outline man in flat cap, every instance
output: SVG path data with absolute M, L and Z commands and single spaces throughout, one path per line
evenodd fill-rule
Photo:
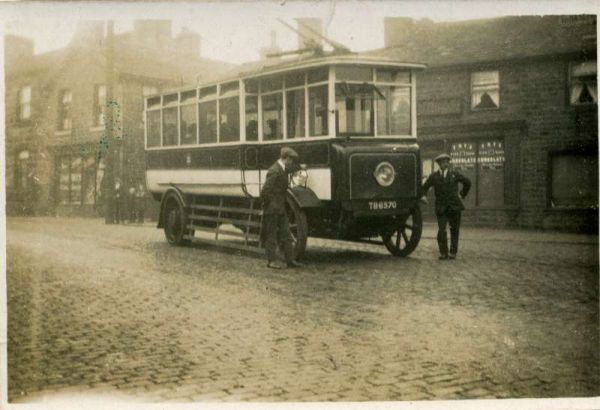
M 262 232 L 268 260 L 267 267 L 275 269 L 281 269 L 282 267 L 277 261 L 277 251 L 278 245 L 282 250 L 288 267 L 298 267 L 303 265 L 294 260 L 293 239 L 289 227 L 289 223 L 286 211 L 286 203 L 288 183 L 288 175 L 293 172 L 295 166 L 294 162 L 298 159 L 298 154 L 292 149 L 287 147 L 283 147 L 280 152 L 280 157 L 269 169 L 266 176 L 266 180 L 261 190 L 261 197 L 263 204 L 263 215 Z
M 435 158 L 435 162 L 439 165 L 439 170 L 431 174 L 423 185 L 421 191 L 421 195 L 425 197 L 430 187 L 434 186 L 435 198 L 435 210 L 438 223 L 438 231 L 437 240 L 440 254 L 439 259 L 443 260 L 456 258 L 458 247 L 459 233 L 461 213 L 464 208 L 461 198 L 464 199 L 467 195 L 471 186 L 471 181 L 454 169 L 450 168 L 450 156 L 444 153 L 439 155 Z M 448 241 L 446 229 L 448 223 L 450 226 L 450 233 L 451 239 L 450 252 L 448 252 Z M 459 194 L 459 182 L 463 186 Z

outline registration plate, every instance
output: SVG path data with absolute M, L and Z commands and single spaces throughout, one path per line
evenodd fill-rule
M 369 210 L 385 210 L 396 209 L 397 207 L 397 201 L 389 200 L 387 201 L 369 201 L 368 204 Z

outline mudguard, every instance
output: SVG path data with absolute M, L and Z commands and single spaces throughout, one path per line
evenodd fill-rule
M 315 193 L 311 189 L 303 187 L 294 187 L 288 189 L 288 193 L 300 208 L 314 208 L 323 206 L 320 200 Z
M 172 188 L 169 188 L 162 196 L 160 208 L 158 221 L 157 228 L 164 228 L 164 216 L 163 218 L 165 204 L 167 199 L 172 196 L 175 196 L 185 210 L 187 206 L 183 192 L 176 186 L 172 184 Z

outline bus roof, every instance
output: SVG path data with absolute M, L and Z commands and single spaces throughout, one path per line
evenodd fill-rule
M 305 55 L 307 54 L 288 57 L 270 58 L 258 61 L 246 63 L 224 73 L 211 77 L 199 84 L 179 87 L 164 91 L 155 95 L 162 95 L 184 90 L 194 87 L 207 86 L 219 83 L 242 79 L 242 80 L 276 74 L 296 70 L 300 70 L 314 68 L 321 66 L 341 64 L 384 66 L 417 70 L 426 68 L 425 64 L 414 62 L 405 62 L 383 56 L 375 56 L 365 53 L 347 53 L 331 52 Z

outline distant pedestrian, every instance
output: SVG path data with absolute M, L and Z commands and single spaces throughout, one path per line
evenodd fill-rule
M 435 194 L 435 211 L 438 223 L 438 229 L 437 240 L 440 254 L 439 259 L 455 259 L 458 251 L 459 231 L 460 227 L 461 213 L 465 208 L 461 200 L 465 198 L 470 190 L 471 184 L 470 180 L 458 172 L 450 167 L 450 156 L 446 154 L 436 156 L 435 161 L 439 164 L 440 169 L 429 176 L 423 185 L 421 191 L 421 196 L 426 196 L 428 189 L 433 186 Z M 448 253 L 448 241 L 446 229 L 448 223 L 450 226 L 450 231 L 451 241 L 450 250 Z M 459 199 L 459 182 L 462 186 Z
M 288 217 L 286 211 L 286 204 L 288 184 L 288 174 L 292 172 L 294 165 L 294 160 L 298 159 L 298 154 L 292 149 L 287 147 L 283 147 L 280 152 L 280 157 L 269 169 L 267 173 L 265 183 L 261 190 L 261 196 L 263 208 L 262 232 L 268 260 L 267 267 L 275 269 L 281 269 L 282 267 L 277 261 L 277 251 L 278 245 L 282 250 L 288 267 L 298 267 L 303 265 L 295 261 L 293 247 L 294 242 L 289 227 Z
M 122 211 L 122 201 L 123 199 L 121 181 L 117 178 L 115 182 L 114 191 L 114 223 L 120 224 L 123 218 Z
M 137 189 L 135 194 L 136 198 L 137 210 L 137 219 L 138 223 L 143 223 L 144 221 L 145 207 L 145 194 L 146 194 L 144 186 L 141 182 Z
M 131 223 L 135 223 L 136 221 L 136 189 L 133 184 L 129 187 L 127 200 L 128 204 L 128 208 L 129 222 Z

